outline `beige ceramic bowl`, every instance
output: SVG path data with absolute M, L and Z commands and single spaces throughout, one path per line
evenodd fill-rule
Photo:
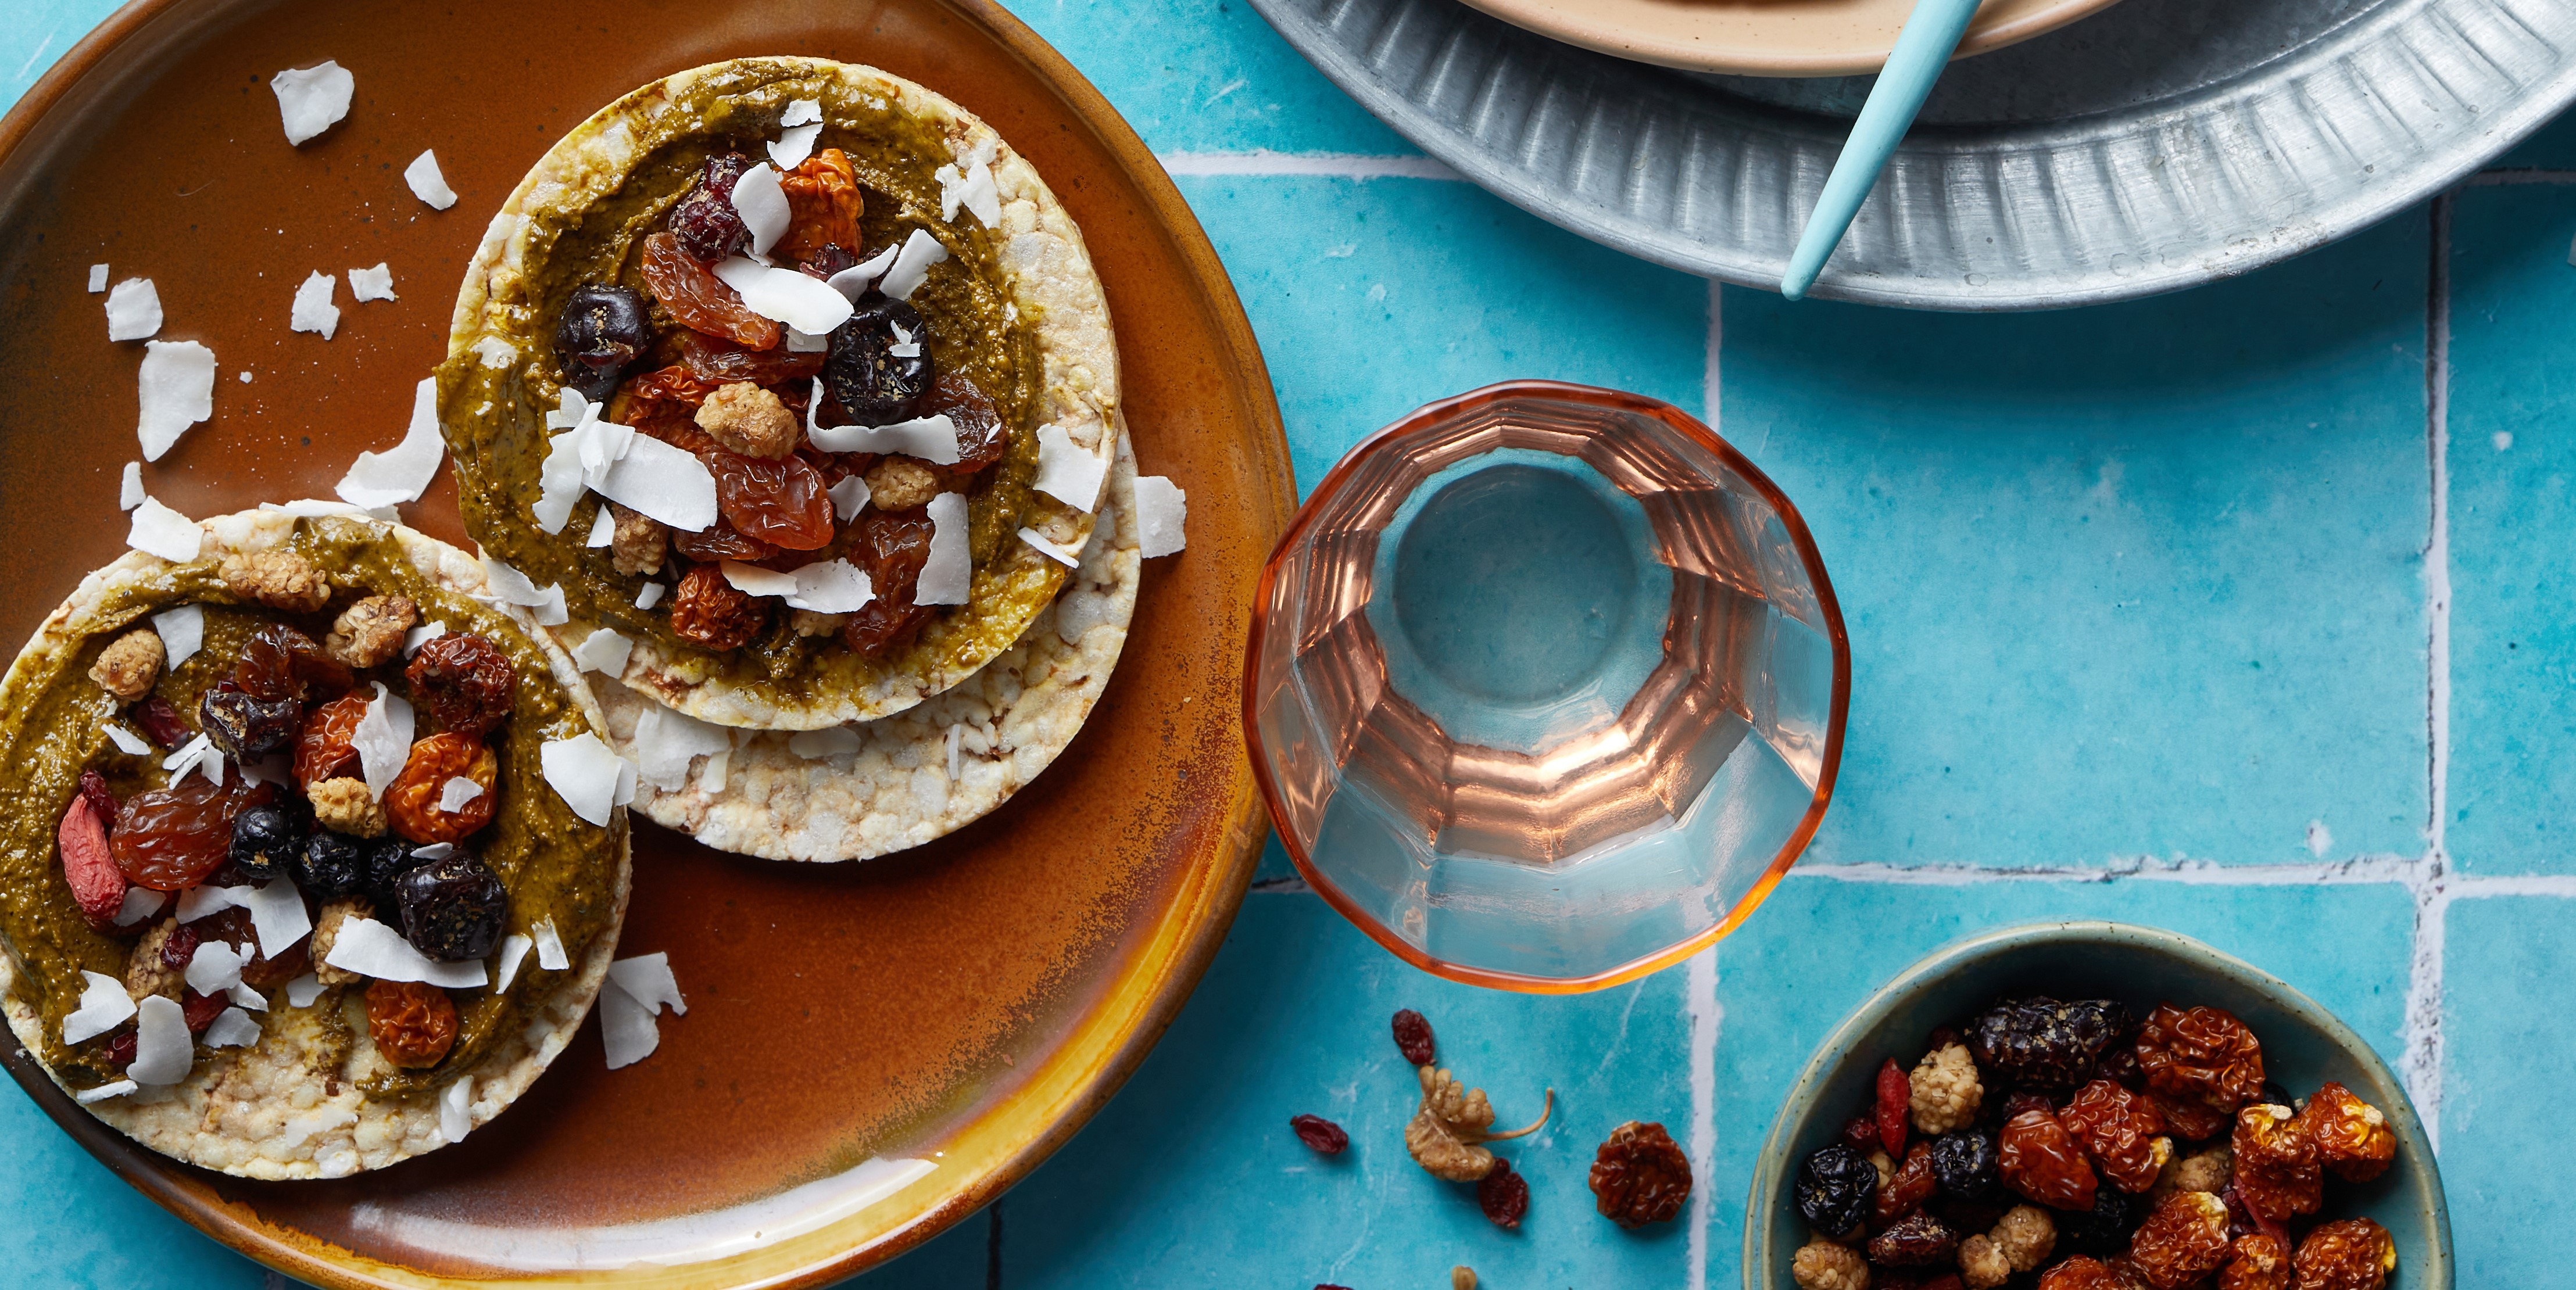
M 1557 40 L 1620 57 L 1689 70 L 1769 76 L 1831 76 L 1873 73 L 1883 64 L 1913 0 L 1467 0 L 1492 15 Z M 1959 56 L 1978 54 L 2028 39 L 2104 9 L 2114 0 L 1986 0 L 1959 47 Z

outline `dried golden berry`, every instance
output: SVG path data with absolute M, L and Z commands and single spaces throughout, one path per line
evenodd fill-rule
M 365 998 L 370 1034 L 379 1053 L 397 1068 L 420 1069 L 436 1066 L 453 1047 L 458 1027 L 458 1011 L 442 989 L 424 983 L 377 980 L 368 987 Z
M 2234 1186 L 2239 1197 L 2260 1217 L 2275 1222 L 2317 1212 L 2322 1200 L 2322 1178 L 2315 1144 L 2306 1133 L 2307 1126 L 2285 1106 L 2255 1104 L 2239 1112 L 2231 1144 Z
M 2383 1290 L 2398 1261 L 2393 1241 L 2384 1228 L 2366 1217 L 2321 1223 L 2300 1242 L 2294 1260 L 2297 1290 Z
M 2179 1192 L 2169 1195 L 2144 1222 L 2133 1237 L 2129 1261 L 2153 1290 L 2180 1290 L 2224 1265 L 2230 1252 L 2229 1218 L 2226 1204 L 2216 1196 L 2202 1192 Z
M 1661 1124 L 1630 1121 L 1617 1127 L 1598 1149 L 1588 1178 L 1598 1212 L 1628 1229 L 1652 1222 L 1669 1221 L 1679 1214 L 1693 1184 L 1688 1159 Z
M 831 245 L 854 253 L 860 250 L 858 222 L 865 205 L 852 163 L 840 148 L 823 148 L 780 177 L 780 187 L 790 206 L 791 221 L 771 253 L 782 258 L 806 260 Z
M 2396 1148 L 2395 1136 L 2383 1112 L 2364 1102 L 2339 1083 L 2327 1082 L 2299 1113 L 2307 1136 L 2315 1145 L 2320 1163 L 2338 1177 L 2351 1182 L 2368 1182 L 2383 1173 L 2393 1160 Z
M 320 782 L 357 773 L 361 760 L 353 745 L 355 730 L 369 708 L 372 695 L 352 694 L 319 707 L 308 716 L 296 748 L 294 771 L 299 785 L 308 789 Z
M 2058 1112 L 2058 1119 L 2089 1155 L 2103 1177 L 2125 1191 L 2135 1193 L 2149 1191 L 2173 1154 L 2171 1139 L 2162 1136 L 2163 1120 L 2150 1103 L 2110 1079 L 2096 1079 L 2079 1090 L 2069 1104 Z
M 501 647 L 477 634 L 452 632 L 432 638 L 419 648 L 405 672 L 415 702 L 424 707 L 440 729 L 480 737 L 500 725 L 508 716 L 515 698 L 516 668 Z
M 2043 1274 L 2037 1283 L 2035 1290 L 2128 1290 L 2128 1282 L 2110 1267 L 2092 1258 L 2077 1256 L 2060 1263 Z
M 678 584 L 671 598 L 670 614 L 673 631 L 682 638 L 709 650 L 730 650 L 746 645 L 756 637 L 767 619 L 767 605 L 736 588 L 726 581 L 718 564 L 702 564 L 690 569 Z
M 2236 1238 L 2230 1260 L 2222 1270 L 2218 1282 L 2218 1290 L 2291 1290 L 2294 1274 L 2288 1254 L 2278 1239 L 2268 1234 L 2252 1233 Z
M 1794 1253 L 1791 1276 L 1800 1290 L 1869 1290 L 1870 1270 L 1860 1253 L 1848 1247 L 1820 1239 L 1811 1241 Z
M 471 736 L 449 730 L 414 742 L 404 767 L 384 794 L 384 809 L 394 831 L 407 840 L 422 844 L 459 841 L 489 824 L 497 806 L 497 761 L 493 751 Z M 450 780 L 467 779 L 479 790 L 451 812 L 442 808 Z
M 2098 1179 L 2075 1141 L 2050 1111 L 2035 1108 L 2014 1116 L 2002 1129 L 1998 1146 L 1999 1168 L 2004 1181 L 2012 1189 L 2041 1204 L 2064 1210 L 2088 1211 L 2093 1208 Z
M 673 234 L 658 231 L 643 238 L 640 271 L 652 296 L 682 325 L 709 335 L 727 338 L 748 349 L 767 350 L 778 346 L 783 336 L 780 325 L 748 309 L 735 289 L 721 282 L 707 265 L 692 257 Z
M 2136 1043 L 2137 1059 L 2150 1089 L 2177 1100 L 2196 1100 L 2230 1113 L 2259 1098 L 2265 1077 L 2260 1045 L 2252 1031 L 2228 1011 L 2202 1005 L 2185 1011 L 2167 1003 L 2158 1005 L 2141 1026 Z
M 1982 1104 L 1983 1088 L 1972 1055 L 1963 1044 L 1953 1042 L 1928 1053 L 1909 1075 L 1909 1110 L 1912 1127 L 1919 1133 L 1937 1136 L 1973 1125 Z

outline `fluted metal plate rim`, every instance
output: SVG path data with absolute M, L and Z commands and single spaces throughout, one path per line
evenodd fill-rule
M 2133 110 L 2026 123 L 1917 129 L 1894 159 L 1811 295 L 1867 303 L 1962 312 L 2054 308 L 2140 297 L 2244 273 L 2346 236 L 2448 188 L 2576 102 L 2576 5 L 2563 0 L 2385 0 L 2240 75 Z M 1377 117 L 1471 181 L 1550 222 L 1652 262 L 1734 284 L 1776 290 L 1789 251 L 1841 144 L 1845 122 L 1750 101 L 1684 77 L 1547 40 L 1451 0 L 1250 0 L 1291 45 Z

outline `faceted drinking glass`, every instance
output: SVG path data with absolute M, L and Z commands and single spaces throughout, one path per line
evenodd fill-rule
M 1668 404 L 1632 394 L 1551 382 L 1511 382 L 1424 407 L 1358 445 L 1316 487 L 1262 573 L 1246 673 L 1246 722 L 1256 773 L 1285 846 L 1305 879 L 1341 913 L 1408 962 L 1448 978 L 1521 991 L 1566 992 L 1607 987 L 1674 963 L 1721 937 L 1752 911 L 1813 836 L 1831 797 L 1849 695 L 1849 643 L 1823 564 L 1797 511 L 1767 477 L 1705 426 Z

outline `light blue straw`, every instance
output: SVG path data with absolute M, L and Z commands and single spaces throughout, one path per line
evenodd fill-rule
M 1831 171 L 1790 259 L 1782 285 L 1783 296 L 1794 301 L 1803 297 L 1842 238 L 1957 47 L 1981 0 L 1917 0 Z

